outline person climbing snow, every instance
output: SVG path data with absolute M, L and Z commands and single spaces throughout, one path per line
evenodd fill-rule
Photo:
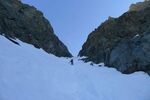
M 74 65 L 74 62 L 72 58 L 70 61 L 71 66 L 72 65 Z

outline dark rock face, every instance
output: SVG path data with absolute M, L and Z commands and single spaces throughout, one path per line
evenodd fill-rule
M 148 73 L 150 73 L 150 22 L 150 5 L 147 5 L 146 7 L 135 11 L 128 11 L 118 18 L 110 18 L 106 21 L 94 31 L 89 35 L 87 40 L 84 44 L 81 51 L 79 52 L 79 56 L 86 56 L 87 58 L 83 60 L 88 61 L 92 61 L 96 63 L 100 63 L 103 62 L 108 66 L 114 67 L 115 68 L 123 73 L 132 73 L 136 71 L 144 71 Z M 145 1 L 143 4 L 145 5 L 145 2 L 149 4 L 150 1 Z M 142 3 L 139 4 L 142 5 Z
M 51 53 L 59 57 L 70 57 L 72 56 L 69 52 L 67 48 L 58 38 L 54 33 L 53 29 L 49 22 L 44 18 L 42 13 L 32 6 L 26 5 L 28 4 L 23 4 L 18 0 L 0 0 L 0 33 L 2 33 L 7 37 L 13 38 L 15 39 L 17 38 L 24 42 L 34 45 L 37 48 L 41 48 L 46 51 L 46 52 Z

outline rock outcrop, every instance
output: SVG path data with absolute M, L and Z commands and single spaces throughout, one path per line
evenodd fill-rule
M 132 73 L 136 71 L 144 71 L 148 73 L 150 73 L 150 22 L 150 1 L 145 1 L 142 3 L 140 3 L 140 9 L 132 10 L 131 9 L 133 9 L 133 4 L 131 8 L 130 6 L 130 10 L 118 18 L 110 18 L 101 25 L 94 31 L 89 35 L 87 40 L 84 44 L 81 51 L 79 52 L 79 56 L 85 56 L 88 57 L 83 60 L 88 61 L 92 61 L 96 63 L 100 63 L 103 62 L 108 66 L 114 67 L 115 68 L 123 73 L 127 74 Z
M 145 2 L 139 2 L 135 4 L 132 4 L 130 7 L 129 11 L 136 11 L 143 10 L 149 6 L 150 5 L 150 1 L 149 0 L 145 0 Z
M 72 56 L 69 52 L 67 48 L 58 38 L 54 33 L 52 26 L 50 24 L 47 19 L 45 19 L 42 13 L 32 6 L 30 6 L 26 4 L 21 3 L 21 1 L 19 0 L 0 0 L 0 31 L 1 35 L 2 33 L 8 38 L 18 39 L 22 41 L 33 45 L 37 48 L 41 48 L 47 52 L 55 55 L 59 57 L 70 57 Z

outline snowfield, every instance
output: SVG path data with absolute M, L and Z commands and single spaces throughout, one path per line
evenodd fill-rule
M 43 50 L 35 48 L 29 44 L 23 43 L 17 40 L 20 44 L 20 46 L 16 45 L 7 39 L 0 35 L 0 100 L 150 100 L 150 76 L 149 76 L 143 72 L 139 72 L 132 74 L 128 75 L 124 75 L 112 68 L 102 67 L 97 67 L 98 65 L 91 66 L 90 63 L 84 63 L 76 58 L 74 60 L 75 65 L 71 66 L 69 63 L 70 59 L 62 58 L 58 58 L 52 55 L 47 54 Z

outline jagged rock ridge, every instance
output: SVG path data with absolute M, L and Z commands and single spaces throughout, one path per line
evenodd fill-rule
M 70 57 L 72 56 L 69 52 L 67 48 L 58 38 L 54 33 L 52 26 L 50 24 L 47 19 L 45 19 L 42 13 L 32 6 L 30 6 L 26 4 L 22 4 L 20 0 L 0 0 L 0 31 L 1 35 L 3 33 L 7 38 L 11 38 L 15 39 L 17 38 L 24 42 L 31 44 L 38 48 L 42 48 L 44 50 L 49 53 L 51 53 L 59 57 Z
M 111 66 L 124 73 L 132 73 L 136 71 L 144 71 L 150 73 L 150 22 L 150 5 L 147 5 L 150 1 L 143 1 L 145 2 L 139 4 L 142 6 L 142 9 L 134 10 L 130 10 L 118 18 L 113 18 L 109 19 L 103 23 L 89 35 L 87 40 L 84 44 L 81 51 L 79 52 L 79 56 L 86 56 L 87 58 L 83 60 L 88 61 L 92 61 L 96 63 L 99 63 L 104 62 L 107 66 Z M 143 8 L 142 4 L 144 5 L 147 4 Z
M 149 6 L 150 5 L 150 1 L 149 0 L 145 0 L 145 2 L 139 2 L 135 4 L 132 4 L 130 7 L 129 11 L 136 11 L 143 10 Z

